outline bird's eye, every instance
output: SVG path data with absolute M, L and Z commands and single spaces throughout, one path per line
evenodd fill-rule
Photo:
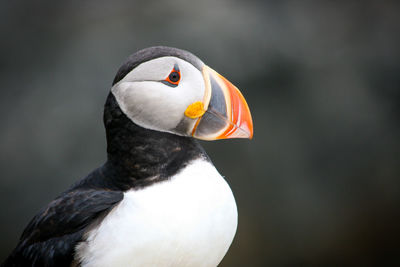
M 179 72 L 175 71 L 171 72 L 168 78 L 170 82 L 175 83 L 179 82 L 180 78 L 180 76 Z
M 175 66 L 166 79 L 162 81 L 165 84 L 170 86 L 175 87 L 179 84 L 181 77 L 179 69 L 177 66 Z

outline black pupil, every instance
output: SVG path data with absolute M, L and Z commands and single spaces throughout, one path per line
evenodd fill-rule
M 180 76 L 178 72 L 174 71 L 170 73 L 169 77 L 170 81 L 174 82 L 178 82 L 180 78 Z

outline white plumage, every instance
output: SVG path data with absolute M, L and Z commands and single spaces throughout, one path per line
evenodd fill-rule
M 98 267 L 105 266 L 187 266 L 217 266 L 227 251 L 234 237 L 237 226 L 237 210 L 235 201 L 230 188 L 224 179 L 210 162 L 203 159 L 197 159 L 189 164 L 177 174 L 168 180 L 154 184 L 143 189 L 132 190 L 125 192 L 123 201 L 110 212 L 100 225 L 87 233 L 87 241 L 80 243 L 77 247 L 77 256 L 85 267 L 94 266 Z

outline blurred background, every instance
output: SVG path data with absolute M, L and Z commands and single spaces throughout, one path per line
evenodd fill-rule
M 116 71 L 128 55 L 140 49 L 155 45 L 167 45 L 189 50 L 240 88 L 250 106 L 255 126 L 254 140 L 202 142 L 218 169 L 228 180 L 236 198 L 239 211 L 239 227 L 234 243 L 220 266 L 338 266 L 351 265 L 400 266 L 400 244 L 400 5 L 398 1 L 241 1 L 237 0 L 171 1 L 16 1 L 0 1 L 0 89 L 0 189 L 1 217 L 0 262 L 4 259 L 16 244 L 24 227 L 39 209 L 75 181 L 83 177 L 105 161 L 105 137 L 102 119 L 103 106 Z

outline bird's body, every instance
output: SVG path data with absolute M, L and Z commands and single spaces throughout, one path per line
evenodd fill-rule
M 107 142 L 107 159 L 106 163 L 72 186 L 41 210 L 26 227 L 17 246 L 1 266 L 202 266 L 216 266 L 222 260 L 234 237 L 237 225 L 237 210 L 233 195 L 227 183 L 214 167 L 206 153 L 193 137 L 211 140 L 221 138 L 252 137 L 252 123 L 250 113 L 243 97 L 232 85 L 207 67 L 196 57 L 186 51 L 165 47 L 155 47 L 140 51 L 130 57 L 117 74 L 105 105 L 104 114 Z
M 143 190 L 130 190 L 124 193 L 124 198 L 108 215 L 100 224 L 86 234 L 85 241 L 78 244 L 77 249 L 78 256 L 84 266 L 216 266 L 222 259 L 229 247 L 235 234 L 237 223 L 237 214 L 236 205 L 230 188 L 211 163 L 203 158 L 200 158 L 191 162 L 181 171 L 167 181 L 154 184 Z

